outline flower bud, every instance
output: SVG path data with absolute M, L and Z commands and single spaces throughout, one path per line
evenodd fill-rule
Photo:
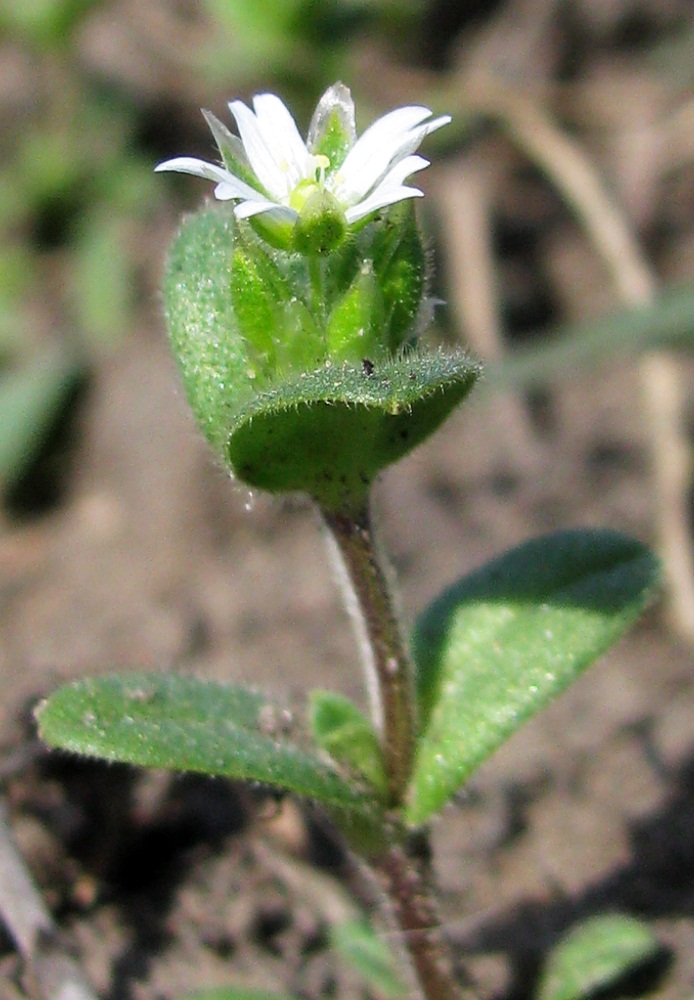
M 308 197 L 300 211 L 293 231 L 293 249 L 306 256 L 310 256 L 327 253 L 336 249 L 342 244 L 347 234 L 348 227 L 344 212 L 336 198 L 326 190 L 318 189 Z

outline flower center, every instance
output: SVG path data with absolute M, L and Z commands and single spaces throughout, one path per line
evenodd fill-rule
M 319 185 L 313 180 L 304 179 L 297 184 L 291 192 L 289 196 L 289 206 L 299 213 L 309 198 L 314 194 L 321 190 Z
M 307 176 L 299 182 L 289 194 L 288 205 L 299 213 L 308 199 L 314 194 L 325 190 L 325 171 L 330 165 L 330 161 L 327 156 L 320 154 L 311 154 L 309 158 L 306 171 Z

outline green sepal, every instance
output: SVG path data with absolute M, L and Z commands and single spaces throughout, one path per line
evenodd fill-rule
M 243 241 L 236 238 L 231 256 L 230 291 L 234 308 L 234 314 L 241 334 L 249 346 L 249 360 L 257 362 L 258 375 L 270 374 L 276 364 L 276 339 L 272 334 L 281 324 L 282 308 L 284 304 L 284 288 L 279 270 L 256 241 Z M 254 369 L 249 367 L 249 376 Z
M 326 366 L 282 383 L 251 400 L 230 427 L 227 458 L 232 471 L 243 483 L 272 492 L 308 492 L 326 509 L 345 512 L 361 510 L 373 479 L 382 469 L 401 458 L 434 432 L 461 400 L 467 395 L 479 374 L 479 368 L 465 353 L 413 353 L 379 364 Z
M 274 249 L 284 252 L 293 250 L 294 231 L 296 216 L 289 208 L 279 207 L 251 216 L 248 221 L 251 229 L 266 243 Z
M 361 268 L 351 286 L 333 308 L 328 319 L 326 336 L 328 353 L 334 361 L 347 361 L 358 362 L 362 359 L 377 360 L 387 355 L 386 345 L 383 340 L 382 329 L 383 308 L 379 289 L 376 283 L 371 266 L 367 264 Z
M 387 793 L 387 779 L 380 742 L 372 726 L 351 700 L 338 693 L 314 689 L 310 694 L 310 724 L 315 743 L 329 754 L 337 764 L 346 767 L 348 771 L 364 777 L 379 799 L 384 799 Z
M 371 249 L 374 273 L 382 297 L 384 314 L 382 336 L 389 350 L 395 351 L 408 342 L 415 332 L 416 323 L 426 291 L 427 281 L 427 257 L 416 220 L 413 202 L 409 200 L 396 205 L 387 212 L 381 222 L 373 228 L 373 241 Z
M 326 173 L 331 174 L 340 168 L 348 152 L 356 140 L 354 105 L 348 88 L 338 82 L 330 87 L 322 96 L 315 111 L 308 133 L 307 145 L 312 154 L 326 156 L 329 161 Z
M 269 194 L 261 185 L 248 159 L 243 143 L 240 138 L 235 135 L 213 114 L 206 109 L 202 109 L 202 113 L 212 133 L 222 158 L 224 165 L 228 171 L 264 196 L 269 198 Z
M 63 686 L 36 710 L 40 737 L 51 746 L 97 758 L 142 766 L 187 771 L 259 782 L 320 801 L 338 814 L 349 814 L 344 819 L 349 825 L 378 826 L 379 807 L 364 785 L 349 781 L 315 753 L 295 743 L 285 729 L 286 713 L 261 694 L 236 685 L 227 685 L 171 674 L 132 674 L 102 676 L 79 681 Z

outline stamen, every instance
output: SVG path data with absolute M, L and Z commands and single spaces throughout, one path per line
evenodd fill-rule
M 314 154 L 312 158 L 313 159 L 314 173 L 315 179 L 318 184 L 321 191 L 325 189 L 325 171 L 330 165 L 330 160 L 325 154 Z

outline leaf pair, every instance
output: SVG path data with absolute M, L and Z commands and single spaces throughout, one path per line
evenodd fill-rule
M 552 699 L 619 638 L 652 598 L 658 575 L 657 560 L 640 544 L 617 533 L 597 530 L 564 532 L 527 542 L 455 584 L 423 613 L 415 630 L 413 646 L 417 665 L 421 728 L 413 776 L 403 819 L 419 826 L 446 804 L 477 767 L 528 719 Z M 314 732 L 322 750 L 297 746 L 283 731 L 282 713 L 259 694 L 242 688 L 172 675 L 131 674 L 82 680 L 58 690 L 38 711 L 41 736 L 54 746 L 111 760 L 220 775 L 264 783 L 314 799 L 353 822 L 373 828 L 379 824 L 382 770 L 371 728 L 345 700 L 332 695 L 314 695 Z M 336 766 L 321 752 L 327 750 L 343 767 Z

